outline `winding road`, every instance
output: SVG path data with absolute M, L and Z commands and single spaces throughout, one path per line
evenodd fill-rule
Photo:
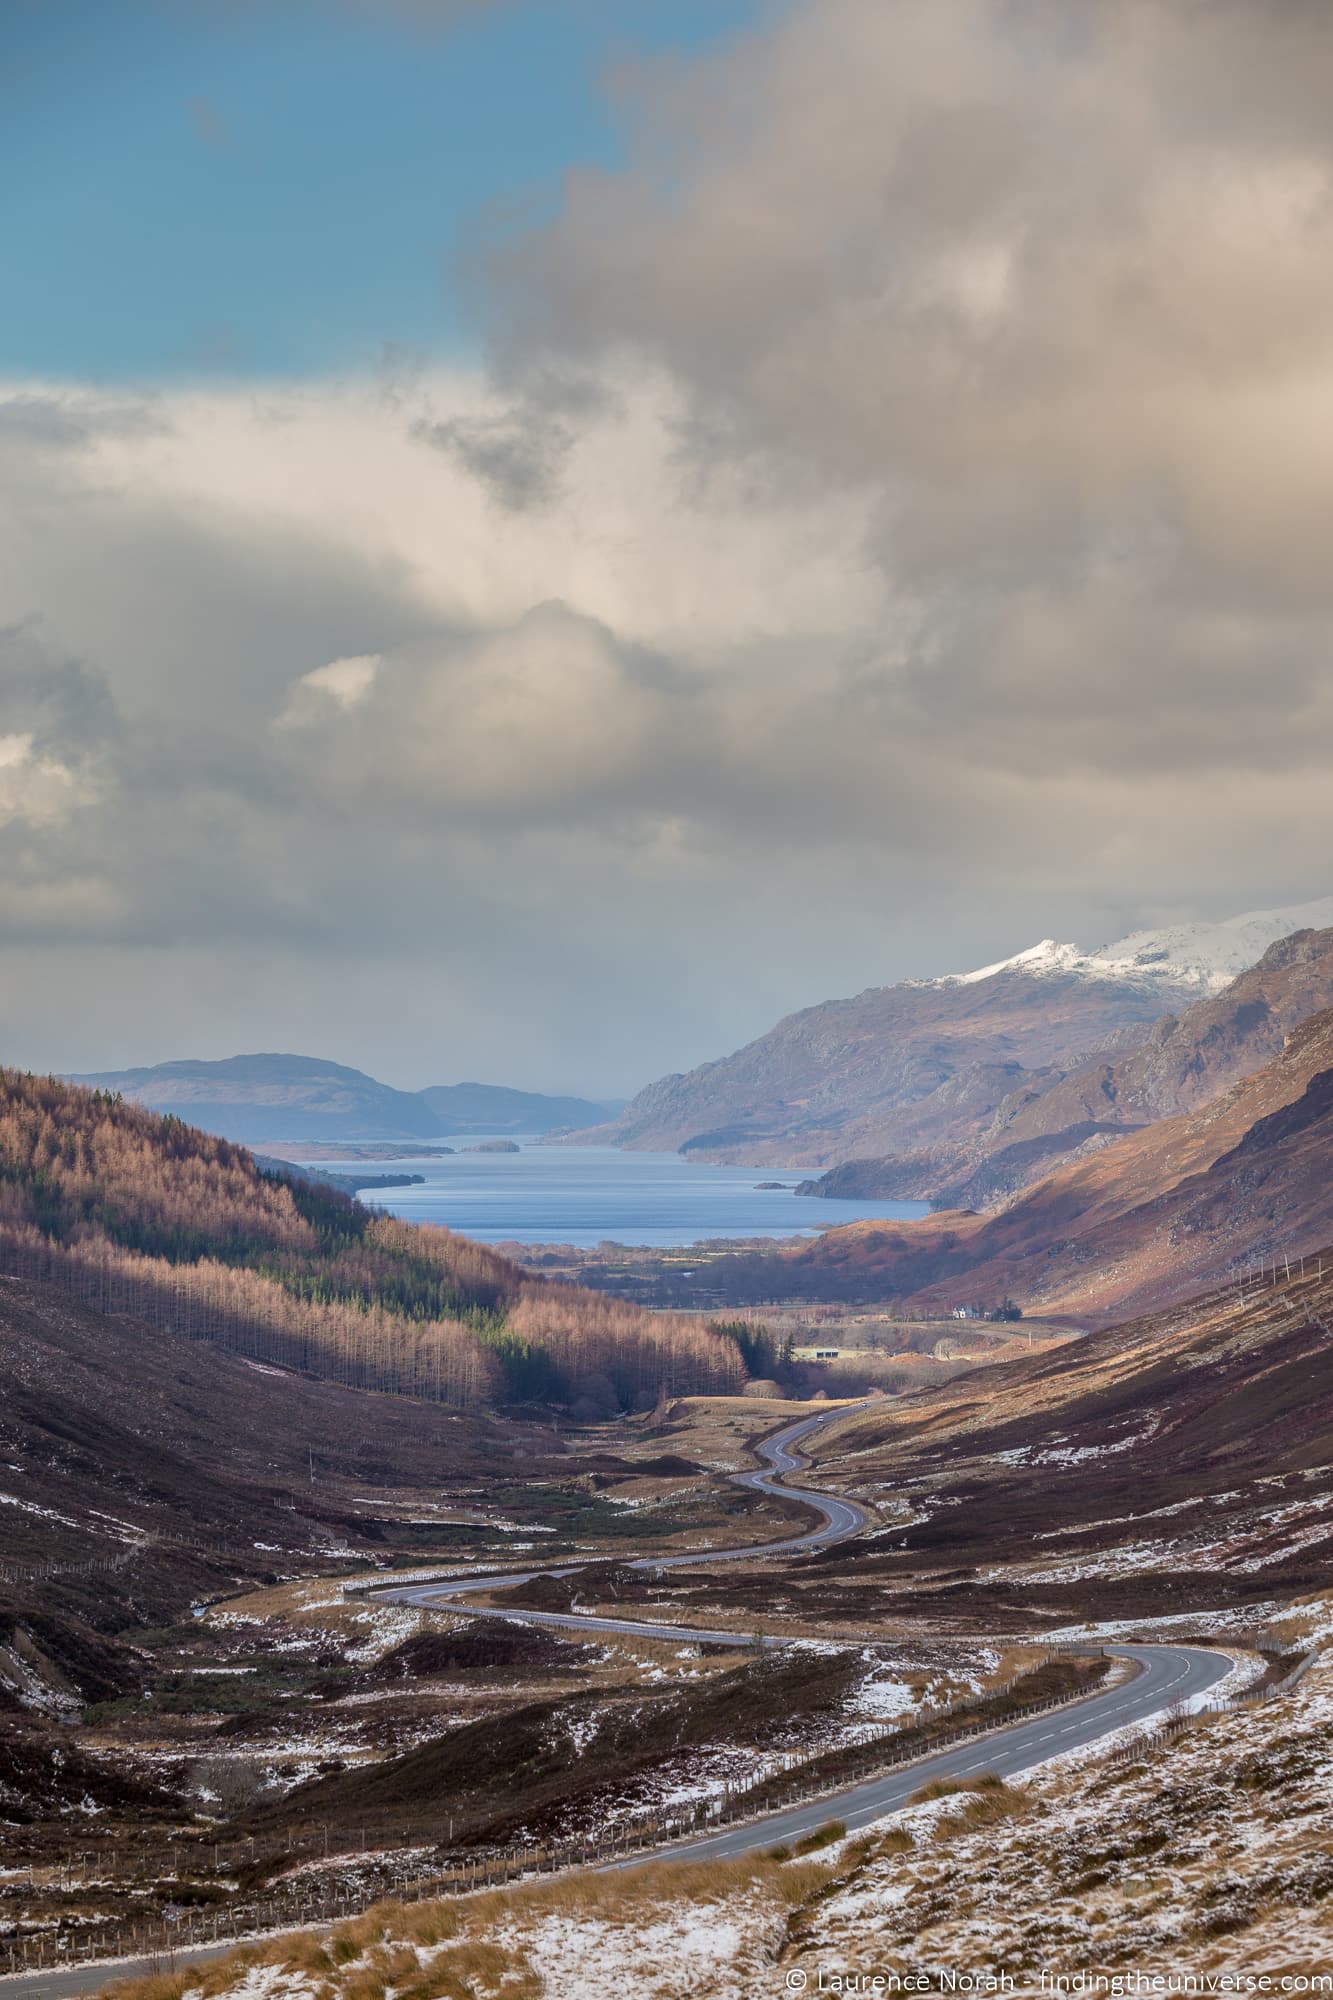
M 756 1445 L 764 1467 L 731 1475 L 734 1484 L 781 1498 L 802 1501 L 821 1515 L 818 1526 L 773 1542 L 635 1559 L 625 1566 L 640 1571 L 658 1571 L 728 1561 L 790 1555 L 828 1547 L 860 1532 L 869 1523 L 868 1511 L 852 1501 L 791 1485 L 787 1476 L 805 1467 L 809 1461 L 794 1448 L 816 1431 L 868 1405 L 842 1403 L 794 1422 Z M 623 1620 L 573 1612 L 565 1613 L 467 1604 L 467 1610 L 476 1615 L 515 1622 L 577 1628 L 582 1631 L 744 1646 L 753 1643 L 747 1636 L 725 1628 L 701 1628 Z M 388 1589 L 374 1594 L 392 1602 L 436 1608 L 480 1591 L 489 1593 L 518 1586 L 539 1576 L 561 1577 L 587 1567 L 586 1559 L 550 1567 L 468 1574 L 423 1585 Z M 791 1643 L 773 1638 L 769 1645 Z
M 652 1859 L 732 1857 L 794 1841 L 836 1819 L 852 1832 L 906 1803 L 921 1785 L 937 1777 L 965 1777 L 985 1771 L 1011 1776 L 1208 1692 L 1230 1671 L 1233 1661 L 1223 1654 L 1199 1647 L 1118 1644 L 1106 1650 L 1135 1664 L 1135 1678 L 1108 1691 L 994 1731 L 806 1804 L 650 1851 Z M 732 1476 L 736 1484 L 806 1504 L 821 1516 L 815 1528 L 769 1543 L 637 1559 L 629 1566 L 646 1571 L 785 1555 L 833 1546 L 863 1530 L 870 1517 L 857 1503 L 792 1484 L 789 1476 L 809 1463 L 796 1448 L 817 1431 L 866 1406 L 841 1404 L 793 1422 L 757 1446 L 765 1466 Z M 577 1613 L 459 1604 L 469 1615 L 628 1636 L 745 1645 L 755 1642 L 736 1632 Z M 108 1981 L 152 1970 L 155 1961 L 124 1960 L 0 1977 L 0 2000 L 59 2000 L 97 1990 Z M 450 1605 L 479 1591 L 494 1592 L 545 1575 L 568 1575 L 587 1565 L 568 1563 L 556 1567 L 479 1573 L 375 1593 L 391 1601 L 415 1605 Z M 182 1954 L 176 1964 L 201 1963 L 234 1949 L 230 1943 Z M 639 1865 L 651 1856 L 642 1853 L 603 1866 L 615 1869 Z M 762 1643 L 777 1646 L 800 1642 L 774 1637 Z
M 797 1839 L 836 1818 L 852 1831 L 903 1805 L 922 1784 L 935 1777 L 964 1777 L 984 1771 L 1010 1776 L 1210 1692 L 1233 1668 L 1230 1656 L 1201 1647 L 1120 1644 L 1106 1648 L 1113 1657 L 1133 1663 L 1134 1677 L 1106 1691 L 920 1759 L 910 1765 L 751 1822 L 653 1850 L 654 1857 L 731 1857 Z M 860 1533 L 871 1517 L 857 1503 L 791 1483 L 790 1476 L 810 1462 L 796 1448 L 814 1433 L 868 1405 L 838 1404 L 792 1423 L 757 1445 L 764 1467 L 732 1476 L 736 1484 L 804 1503 L 822 1516 L 817 1527 L 770 1543 L 635 1560 L 631 1567 L 647 1571 L 790 1554 L 828 1547 Z M 467 1611 L 481 1616 L 612 1635 L 744 1645 L 754 1642 L 732 1630 L 659 1623 L 578 1612 L 550 1612 L 468 1604 Z M 448 1604 L 479 1590 L 495 1592 L 542 1575 L 569 1575 L 584 1565 L 574 1563 L 553 1568 L 474 1575 L 384 1592 L 394 1601 L 422 1606 Z M 769 1647 L 800 1642 L 770 1637 Z M 638 1856 L 615 1866 L 633 1866 Z

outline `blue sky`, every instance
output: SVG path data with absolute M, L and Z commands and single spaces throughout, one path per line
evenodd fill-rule
M 368 364 L 390 343 L 447 355 L 470 349 L 477 336 L 450 270 L 459 245 L 484 221 L 551 211 L 568 165 L 616 162 L 622 142 L 601 84 L 609 63 L 639 53 L 697 50 L 742 28 L 772 0 L 518 0 L 461 10 L 447 26 L 430 24 L 431 0 L 7 0 L 0 35 L 0 152 L 7 279 L 0 329 L 0 372 L 136 383 L 202 374 L 286 376 Z

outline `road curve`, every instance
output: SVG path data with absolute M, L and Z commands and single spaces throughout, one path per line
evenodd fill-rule
M 852 1833 L 905 1804 L 922 1784 L 937 1778 L 966 1778 L 986 1771 L 1010 1777 L 1207 1691 L 1231 1669 L 1230 1658 L 1200 1648 L 1116 1645 L 1113 1655 L 1134 1660 L 1141 1670 L 1133 1681 L 1104 1694 L 1008 1727 L 806 1804 L 701 1837 L 688 1839 L 601 1866 L 606 1873 L 667 1861 L 735 1857 L 793 1842 L 837 1819 Z M 131 1959 L 0 1977 L 0 2000 L 73 2000 L 73 1996 L 95 1992 L 110 1980 L 141 1976 L 160 1969 L 160 1960 Z M 184 1952 L 174 1961 L 178 1969 L 224 1956 L 237 1947 L 230 1942 Z M 682 1628 L 663 1627 L 678 1637 Z
M 809 1462 L 794 1448 L 813 1433 L 865 1405 L 837 1404 L 791 1423 L 757 1445 L 764 1467 L 732 1476 L 736 1484 L 801 1501 L 818 1511 L 822 1519 L 816 1527 L 770 1543 L 635 1560 L 630 1566 L 647 1571 L 758 1556 L 784 1555 L 832 1545 L 862 1530 L 870 1516 L 855 1503 L 789 1485 L 788 1476 Z M 57 2000 L 94 1991 L 110 1980 L 141 1975 L 157 1968 L 158 1960 L 143 1959 L 49 1969 L 44 1972 L 0 1976 L 0 2000 Z M 572 1613 L 554 1613 L 467 1605 L 468 1614 L 498 1619 L 689 1642 L 751 1645 L 750 1637 L 730 1631 L 625 1621 Z M 441 1604 L 469 1593 L 513 1587 L 536 1576 L 569 1574 L 587 1564 L 575 1561 L 550 1568 L 468 1574 L 423 1585 L 375 1592 L 376 1597 L 411 1604 Z M 177 1965 L 201 1963 L 234 1949 L 231 1943 L 181 1954 Z
M 619 1870 L 665 1860 L 733 1857 L 795 1841 L 837 1819 L 851 1833 L 905 1804 L 921 1785 L 936 1778 L 964 1778 L 988 1771 L 1008 1777 L 1207 1693 L 1232 1669 L 1231 1657 L 1202 1648 L 1119 1644 L 1106 1650 L 1136 1665 L 1134 1679 L 1102 1694 L 1006 1727 L 812 1801 L 706 1835 L 692 1837 L 604 1866 Z M 825 1548 L 859 1533 L 870 1517 L 856 1503 L 792 1485 L 788 1476 L 808 1462 L 795 1448 L 803 1439 L 864 1405 L 838 1405 L 795 1422 L 759 1444 L 765 1467 L 733 1476 L 735 1483 L 809 1504 L 823 1517 L 817 1527 L 775 1542 L 633 1561 L 635 1569 L 653 1570 Z M 468 1614 L 626 1636 L 746 1645 L 754 1642 L 733 1631 L 594 1616 L 467 1605 Z M 0 2000 L 72 2000 L 72 1996 L 94 1992 L 111 1979 L 135 1976 L 157 1968 L 156 1960 L 123 1960 L 0 1977 Z M 446 1603 L 471 1592 L 514 1586 L 541 1574 L 562 1576 L 586 1565 L 569 1562 L 556 1568 L 474 1574 L 377 1593 L 393 1601 L 422 1605 Z M 177 1966 L 204 1962 L 235 1949 L 231 1943 L 181 1954 Z M 797 1643 L 773 1638 L 768 1645 Z
M 867 1511 L 856 1503 L 792 1484 L 789 1476 L 809 1462 L 795 1447 L 811 1434 L 866 1406 L 862 1402 L 835 1405 L 793 1422 L 756 1446 L 765 1466 L 730 1476 L 734 1484 L 807 1504 L 822 1516 L 818 1526 L 771 1542 L 633 1559 L 628 1568 L 653 1571 L 765 1556 L 786 1555 L 828 1547 L 860 1532 L 869 1522 Z M 471 1614 L 515 1621 L 701 1642 L 751 1643 L 746 1636 L 729 1630 L 606 1619 L 578 1613 L 553 1613 L 468 1605 Z M 473 1572 L 417 1586 L 401 1586 L 375 1592 L 376 1597 L 421 1606 L 444 1604 L 477 1591 L 495 1592 L 544 1576 L 567 1576 L 587 1566 L 587 1559 L 520 1571 Z
M 835 1405 L 789 1424 L 756 1446 L 765 1463 L 760 1469 L 730 1475 L 734 1484 L 778 1497 L 798 1500 L 816 1510 L 822 1518 L 816 1527 L 776 1541 L 636 1559 L 626 1566 L 644 1572 L 766 1556 L 787 1555 L 830 1547 L 862 1531 L 871 1517 L 859 1504 L 792 1484 L 789 1476 L 809 1463 L 795 1447 L 811 1434 L 867 1406 L 864 1402 Z M 554 1613 L 467 1605 L 469 1613 L 504 1620 L 667 1639 L 749 1645 L 749 1638 L 734 1631 L 611 1619 L 576 1613 Z M 587 1559 L 520 1571 L 474 1572 L 417 1586 L 401 1586 L 375 1592 L 376 1597 L 418 1606 L 440 1605 L 478 1591 L 492 1592 L 518 1586 L 539 1576 L 565 1576 L 587 1566 Z
M 794 1840 L 836 1818 L 852 1831 L 903 1805 L 928 1777 L 967 1777 L 983 1771 L 1010 1776 L 1207 1693 L 1232 1670 L 1230 1656 L 1199 1647 L 1123 1645 L 1108 1648 L 1114 1657 L 1134 1663 L 1134 1678 L 1100 1694 L 936 1753 L 913 1764 L 753 1822 L 653 1850 L 652 1858 L 733 1856 Z M 777 1542 L 635 1561 L 633 1568 L 653 1570 L 828 1547 L 861 1531 L 869 1517 L 857 1504 L 792 1484 L 789 1476 L 808 1462 L 796 1447 L 813 1433 L 865 1405 L 840 1405 L 794 1422 L 758 1445 L 765 1467 L 733 1476 L 736 1483 L 805 1502 L 824 1517 L 818 1527 Z M 586 1614 L 485 1607 L 486 1616 L 595 1633 L 691 1642 L 745 1644 L 751 1641 L 733 1631 Z M 569 1574 L 583 1565 L 567 1564 L 553 1570 L 466 1577 L 384 1593 L 399 1601 L 422 1605 L 447 1602 L 479 1588 L 494 1590 L 543 1574 Z M 773 1638 L 768 1645 L 797 1643 Z M 637 1859 L 612 1865 L 637 1866 Z
M 1108 1649 L 1114 1657 L 1132 1660 L 1139 1670 L 1133 1680 L 1103 1694 L 970 1740 L 879 1777 L 869 1779 L 808 1803 L 700 1838 L 691 1838 L 651 1852 L 650 1860 L 726 1858 L 790 1843 L 835 1820 L 852 1832 L 903 1806 L 924 1783 L 939 1778 L 967 1778 L 984 1772 L 1009 1777 L 1031 1769 L 1061 1754 L 1093 1743 L 1106 1734 L 1208 1693 L 1233 1667 L 1229 1656 L 1191 1647 L 1117 1645 Z M 641 1865 L 639 1856 L 616 1866 Z

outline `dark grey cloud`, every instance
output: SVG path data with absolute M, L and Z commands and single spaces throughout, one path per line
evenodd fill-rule
M 549 505 L 558 495 L 560 469 L 572 442 L 569 432 L 558 423 L 526 424 L 505 417 L 455 418 L 440 420 L 418 419 L 411 434 L 421 442 L 454 457 L 462 469 L 478 481 L 503 508 L 518 511 Z
M 76 659 L 55 655 L 44 645 L 37 629 L 31 625 L 0 627 L 0 731 L 30 736 L 39 754 L 56 756 L 83 755 L 108 746 L 118 734 L 118 721 L 111 692 L 103 676 Z

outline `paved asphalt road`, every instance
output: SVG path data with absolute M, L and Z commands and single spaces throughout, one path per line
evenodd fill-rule
M 636 1559 L 627 1567 L 649 1571 L 765 1556 L 784 1555 L 830 1546 L 859 1532 L 869 1520 L 866 1510 L 852 1502 L 790 1485 L 787 1476 L 809 1462 L 792 1448 L 815 1432 L 866 1405 L 840 1404 L 793 1423 L 759 1444 L 758 1451 L 766 1462 L 764 1468 L 732 1475 L 735 1484 L 785 1497 L 797 1498 L 814 1508 L 822 1517 L 817 1527 L 770 1543 Z M 589 1615 L 468 1607 L 479 1615 L 518 1622 L 577 1627 L 581 1630 L 631 1633 L 646 1637 L 749 1644 L 749 1640 L 733 1631 L 692 1628 L 595 1618 Z M 514 1587 L 539 1575 L 566 1576 L 587 1565 L 583 1561 L 546 1568 L 476 1574 L 378 1592 L 392 1601 L 424 1606 L 443 1604 L 470 1593 Z
M 653 1855 L 731 1856 L 790 1841 L 835 1819 L 853 1830 L 904 1804 L 928 1778 L 971 1776 L 983 1771 L 1010 1776 L 1207 1692 L 1231 1670 L 1229 1657 L 1203 1648 L 1121 1645 L 1107 1649 L 1136 1665 L 1132 1681 L 1066 1709 L 1056 1710 L 811 1803 L 745 1825 L 655 1851 Z M 734 1476 L 736 1483 L 800 1499 L 823 1515 L 821 1525 L 793 1538 L 757 1546 L 637 1561 L 632 1567 L 651 1570 L 826 1547 L 856 1534 L 867 1523 L 866 1511 L 854 1503 L 791 1484 L 788 1476 L 807 1462 L 794 1448 L 813 1432 L 852 1412 L 846 1404 L 798 1421 L 758 1446 L 766 1468 Z M 583 1614 L 488 1608 L 484 1615 L 581 1630 L 702 1642 L 748 1643 L 735 1632 Z M 446 1602 L 478 1588 L 494 1590 L 542 1572 L 456 1579 L 386 1593 L 401 1601 L 419 1604 Z M 550 1574 L 566 1574 L 579 1565 L 566 1565 Z
M 964 1777 L 986 1771 L 1010 1776 L 1204 1693 L 1224 1677 L 1232 1665 L 1228 1656 L 1199 1648 L 1118 1645 L 1108 1650 L 1137 1664 L 1134 1680 L 1066 1709 L 1057 1709 L 813 1802 L 608 1866 L 633 1867 L 647 1859 L 728 1857 L 790 1842 L 837 1819 L 851 1832 L 904 1804 L 920 1786 L 937 1777 Z M 792 1448 L 814 1431 L 852 1412 L 845 1404 L 794 1423 L 760 1445 L 766 1468 L 735 1476 L 738 1484 L 799 1499 L 821 1513 L 819 1526 L 775 1543 L 635 1561 L 633 1568 L 652 1570 L 827 1547 L 860 1531 L 869 1517 L 854 1503 L 790 1484 L 787 1476 L 807 1462 Z M 596 1631 L 700 1642 L 750 1643 L 736 1632 L 564 1613 L 469 1607 L 476 1615 Z M 112 1978 L 132 1977 L 157 1968 L 148 1961 L 122 1961 L 114 1965 L 0 1977 L 0 2000 L 58 2000 L 95 1991 Z M 467 1593 L 515 1585 L 539 1574 L 566 1574 L 582 1565 L 568 1564 L 553 1570 L 476 1574 L 383 1593 L 395 1601 L 417 1604 L 446 1603 Z M 203 1962 L 233 1948 L 229 1945 L 183 1955 L 178 1964 Z
M 1118 1645 L 1109 1649 L 1115 1657 L 1132 1659 L 1140 1670 L 1134 1679 L 1107 1693 L 973 1740 L 883 1776 L 751 1824 L 730 1827 L 714 1835 L 653 1851 L 651 1859 L 729 1857 L 788 1843 L 835 1820 L 852 1832 L 906 1803 L 921 1785 L 937 1778 L 959 1778 L 994 1772 L 1007 1778 L 1205 1692 L 1225 1676 L 1233 1664 L 1229 1657 L 1199 1648 Z

